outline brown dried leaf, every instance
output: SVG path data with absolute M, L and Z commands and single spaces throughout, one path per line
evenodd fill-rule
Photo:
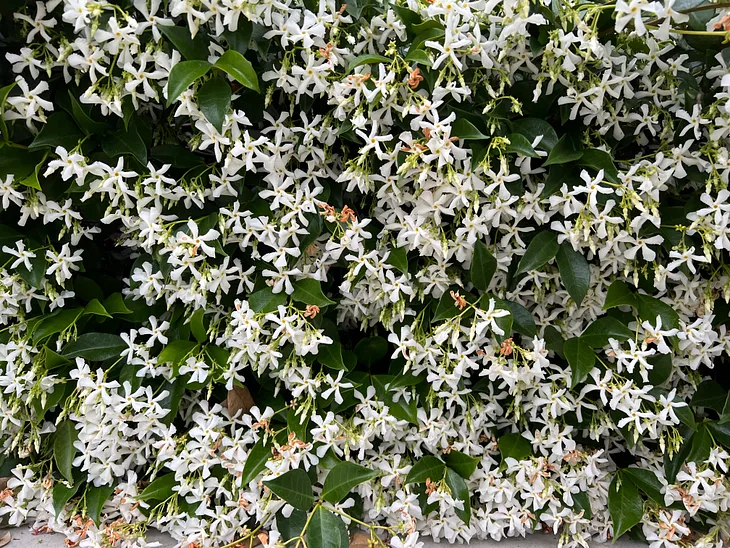
M 369 548 L 370 535 L 365 533 L 359 532 L 355 532 L 352 536 L 350 542 L 350 548 Z
M 228 391 L 227 400 L 227 406 L 230 416 L 235 416 L 241 409 L 245 413 L 255 406 L 255 403 L 247 387 L 234 385 L 232 389 Z
M 6 489 L 7 488 L 7 484 L 10 478 L 8 477 L 0 477 L 0 491 L 2 491 Z
M 11 532 L 8 532 L 1 536 L 0 537 L 0 547 L 4 546 L 10 543 L 12 539 L 12 535 Z

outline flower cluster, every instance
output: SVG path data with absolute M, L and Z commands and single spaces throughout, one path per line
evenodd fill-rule
M 730 542 L 730 400 L 725 369 L 730 351 L 730 48 L 724 48 L 730 17 L 725 5 L 699 1 L 398 0 L 391 3 L 329 0 L 9 0 L 0 7 L 0 72 L 8 85 L 0 89 L 0 478 L 0 521 L 64 532 L 71 546 L 144 546 L 148 526 L 167 531 L 185 548 L 260 542 L 267 547 L 347 547 L 349 534 L 366 530 L 373 545 L 419 548 L 423 536 L 458 542 L 550 531 L 572 548 L 629 534 L 656 547 L 722 546 Z

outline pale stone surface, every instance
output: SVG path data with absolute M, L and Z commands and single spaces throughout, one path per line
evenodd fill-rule
M 33 535 L 32 531 L 26 527 L 11 529 L 13 540 L 4 548 L 65 548 L 64 537 L 58 534 L 45 534 Z M 468 546 L 476 548 L 553 548 L 557 547 L 558 542 L 556 537 L 539 533 L 531 535 L 526 538 L 506 539 L 499 542 L 489 541 L 479 541 L 473 542 Z M 161 542 L 160 548 L 175 548 L 175 542 L 166 534 L 151 529 L 148 535 L 148 542 Z M 593 544 L 598 548 L 636 548 L 647 545 L 633 541 L 623 539 L 613 544 Z M 423 548 L 444 548 L 447 543 L 443 542 L 439 544 L 427 541 Z M 0 537 L 7 530 L 0 530 Z

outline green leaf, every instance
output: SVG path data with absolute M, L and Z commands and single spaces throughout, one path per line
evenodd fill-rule
M 245 462 L 240 481 L 240 485 L 244 488 L 247 488 L 248 484 L 255 479 L 266 468 L 266 464 L 272 455 L 271 450 L 272 445 L 270 441 L 265 443 L 263 436 L 252 448 Z
M 542 135 L 541 141 L 537 144 L 537 148 L 549 152 L 554 148 L 558 141 L 557 134 L 550 124 L 544 120 L 535 118 L 524 118 L 512 121 L 512 128 L 514 132 L 523 135 L 531 145 L 537 137 Z
M 100 517 L 104 504 L 110 497 L 113 493 L 115 488 L 114 485 L 104 485 L 96 487 L 92 485 L 87 485 L 85 492 L 86 510 L 86 514 L 98 527 L 100 524 Z
M 282 306 L 286 304 L 288 297 L 283 291 L 277 294 L 273 293 L 272 289 L 267 287 L 249 295 L 248 300 L 249 306 L 255 313 L 268 313 L 277 310 L 278 306 Z
M 320 345 L 318 349 L 317 360 L 320 363 L 332 369 L 339 370 L 345 369 L 345 366 L 342 355 L 342 345 L 338 342 L 333 342 L 332 344 Z
M 711 380 L 706 380 L 701 383 L 693 395 L 691 401 L 691 405 L 698 407 L 703 407 L 710 408 L 722 414 L 728 393 L 717 381 Z
M 106 317 L 111 319 L 112 316 L 104 307 L 98 299 L 95 298 L 86 304 L 84 311 L 84 314 L 89 315 L 94 315 Z
M 104 333 L 86 333 L 79 336 L 73 341 L 65 346 L 63 350 L 63 356 L 68 359 L 73 359 L 77 357 L 82 357 L 90 361 L 102 361 L 113 358 L 117 358 L 128 346 L 120 336 L 114 334 Z
M 276 518 L 277 528 L 281 536 L 281 541 L 285 543 L 288 541 L 301 535 L 307 522 L 307 513 L 299 510 L 293 509 L 289 517 L 284 517 L 281 512 L 277 514 Z
M 7 143 L 10 139 L 10 137 L 6 122 L 4 119 L 5 107 L 6 102 L 9 94 L 18 83 L 14 82 L 10 84 L 1 88 L 0 89 L 0 135 L 2 135 L 3 141 Z
M 103 305 L 107 312 L 113 315 L 119 315 L 130 314 L 133 312 L 126 305 L 122 296 L 121 293 L 117 292 L 110 295 L 104 301 Z
M 493 276 L 497 268 L 497 261 L 489 251 L 486 245 L 477 239 L 474 246 L 474 253 L 471 265 L 470 276 L 472 282 L 476 288 L 482 291 L 486 291 Z
M 611 155 L 603 150 L 591 148 L 583 151 L 581 158 L 577 161 L 578 165 L 589 167 L 597 171 L 604 169 L 604 178 L 608 181 L 615 184 L 619 184 L 618 171 L 613 162 Z
M 664 452 L 664 461 L 665 475 L 667 482 L 671 484 L 675 482 L 677 475 L 687 458 L 692 449 L 692 440 L 694 436 L 694 432 L 690 432 L 689 436 L 685 436 L 684 441 L 679 451 L 678 451 L 670 458 L 669 452 Z M 685 408 L 677 408 L 681 410 Z
M 201 78 L 209 71 L 212 65 L 206 61 L 196 60 L 180 62 L 171 68 L 168 84 L 168 94 L 167 107 L 171 106 L 179 97 L 192 83 Z
M 523 135 L 519 133 L 513 133 L 507 136 L 510 143 L 506 148 L 504 152 L 517 154 L 526 157 L 538 157 L 537 153 L 532 146 L 530 141 Z
M 478 140 L 489 139 L 489 137 L 480 132 L 471 122 L 463 118 L 458 118 L 452 125 L 451 133 L 453 137 L 457 137 L 464 140 Z
M 592 510 L 589 499 L 586 492 L 580 492 L 572 495 L 574 503 L 573 508 L 578 511 L 583 510 L 583 517 L 589 520 L 592 518 Z
M 663 329 L 677 329 L 681 326 L 679 316 L 675 310 L 669 305 L 659 299 L 646 295 L 637 295 L 638 309 L 639 316 L 642 320 L 651 322 L 653 325 L 656 321 L 657 316 L 661 317 Z
M 456 450 L 451 450 L 451 451 L 443 455 L 442 458 L 448 468 L 456 472 L 465 479 L 469 479 L 476 469 L 481 459 L 477 457 L 472 457 Z
M 691 449 L 687 457 L 687 462 L 703 463 L 709 457 L 710 451 L 714 444 L 712 435 L 705 424 L 700 424 L 692 439 L 692 444 Z
M 650 470 L 631 467 L 621 470 L 622 480 L 628 478 L 631 482 L 653 500 L 664 507 L 664 498 L 661 492 L 663 488 L 662 484 L 658 479 L 655 473 Z
M 723 422 L 706 422 L 705 424 L 717 443 L 729 449 L 730 449 L 730 424 Z
M 79 127 L 88 135 L 93 134 L 105 133 L 109 128 L 106 124 L 93 120 L 87 113 L 81 105 L 71 90 L 68 90 L 68 95 L 70 99 L 71 107 L 73 116 Z
M 356 67 L 368 64 L 372 64 L 383 63 L 389 66 L 393 61 L 393 59 L 379 55 L 371 54 L 364 54 L 358 56 L 351 60 L 348 65 L 346 73 L 352 72 Z
M 565 133 L 555 145 L 553 149 L 550 151 L 546 161 L 543 165 L 545 166 L 570 163 L 580 159 L 583 155 L 583 151 L 580 146 L 569 133 Z
M 411 49 L 405 59 L 405 61 L 417 63 L 425 67 L 431 67 L 433 63 L 432 59 L 429 56 L 424 50 L 420 49 Z
M 463 509 L 460 509 L 454 506 L 454 511 L 458 517 L 460 517 L 465 524 L 469 526 L 471 514 L 470 498 L 468 488 L 463 478 L 455 471 L 451 469 L 447 469 L 445 479 L 446 483 L 450 490 L 453 498 L 463 502 Z
M 182 340 L 178 340 L 174 341 L 170 341 L 160 353 L 158 357 L 158 363 L 170 363 L 174 365 L 178 364 L 185 360 L 198 346 L 197 342 Z
M 55 514 L 59 516 L 61 512 L 70 499 L 74 496 L 79 489 L 82 482 L 79 481 L 70 487 L 61 482 L 56 482 L 52 491 L 52 502 Z
M 641 522 L 643 515 L 643 503 L 636 486 L 630 481 L 621 481 L 621 476 L 617 475 L 613 480 L 609 488 L 608 499 L 608 509 L 613 523 L 614 539 L 618 539 L 620 537 L 631 528 Z
M 260 93 L 258 78 L 255 70 L 250 62 L 240 53 L 234 50 L 228 50 L 217 60 L 214 66 L 219 69 L 225 72 L 244 87 L 248 88 Z
M 429 28 L 413 29 L 418 33 L 416 37 L 409 48 L 409 52 L 425 48 L 425 41 L 436 40 L 444 36 L 445 33 L 444 28 L 428 27 Z M 432 23 L 435 21 L 432 20 L 425 23 Z
M 238 26 L 235 32 L 225 30 L 223 34 L 230 48 L 238 51 L 243 54 L 248 50 L 251 42 L 253 27 L 252 22 L 242 17 L 238 22 Z
M 44 278 L 47 264 L 45 256 L 43 252 L 37 252 L 34 258 L 30 259 L 31 269 L 27 270 L 24 266 L 18 268 L 18 273 L 22 279 L 35 288 L 40 289 Z
M 157 27 L 163 35 L 167 37 L 172 44 L 180 53 L 185 60 L 206 60 L 209 54 L 207 42 L 204 37 L 205 33 L 197 33 L 193 39 L 187 26 L 170 26 L 158 25 Z
M 428 479 L 434 482 L 442 481 L 446 468 L 444 462 L 433 456 L 427 455 L 422 457 L 413 465 L 406 478 L 404 486 L 410 483 L 423 483 Z
M 59 111 L 49 116 L 47 122 L 29 146 L 28 150 L 32 151 L 47 147 L 53 148 L 61 146 L 68 150 L 77 146 L 79 140 L 83 138 L 83 134 L 77 127 L 70 115 L 63 111 Z
M 388 343 L 383 337 L 377 336 L 362 339 L 356 344 L 354 351 L 357 356 L 359 363 L 369 366 L 381 360 L 386 356 L 388 349 Z
M 335 303 L 324 295 L 321 286 L 321 282 L 312 278 L 306 278 L 293 282 L 294 290 L 292 297 L 293 300 L 309 305 L 314 305 L 319 307 L 323 307 Z
M 408 275 L 408 264 L 407 253 L 405 248 L 391 248 L 388 258 L 386 262 L 391 265 L 398 269 L 401 273 Z
M 213 78 L 205 83 L 198 91 L 198 98 L 201 112 L 206 118 L 216 129 L 219 133 L 223 133 L 223 125 L 226 115 L 230 109 L 232 92 L 229 83 L 220 78 Z
M 264 483 L 273 493 L 295 508 L 307 511 L 312 507 L 314 499 L 312 489 L 312 483 L 306 472 L 302 469 L 293 469 L 279 477 L 265 482 Z
M 607 345 L 610 337 L 620 342 L 625 341 L 634 337 L 634 332 L 616 318 L 609 316 L 603 316 L 592 323 L 579 337 L 593 348 L 601 348 Z
M 318 506 L 314 511 L 311 517 L 307 531 L 306 539 L 308 548 L 348 548 L 349 544 L 349 537 L 344 521 L 322 506 Z
M 169 411 L 160 421 L 169 426 L 176 417 L 178 412 L 180 403 L 187 387 L 186 377 L 179 377 L 170 382 L 168 382 L 163 385 L 164 389 L 168 391 L 168 395 L 160 401 L 160 407 Z
M 113 158 L 117 158 L 121 156 L 132 156 L 138 160 L 143 165 L 147 165 L 147 149 L 145 144 L 138 132 L 135 124 L 131 123 L 128 129 L 122 130 L 120 129 L 109 133 L 102 141 L 102 148 L 106 154 Z
M 567 242 L 562 242 L 556 256 L 556 260 L 559 270 L 561 279 L 565 287 L 573 300 L 576 304 L 580 305 L 587 293 L 590 285 L 590 268 L 588 262 L 582 254 L 574 251 L 571 245 Z
M 546 230 L 537 234 L 529 244 L 524 255 L 519 261 L 515 276 L 530 270 L 537 270 L 555 257 L 560 247 L 557 241 L 557 233 Z
M 83 308 L 75 308 L 71 309 L 63 309 L 57 314 L 47 317 L 40 322 L 33 332 L 33 341 L 39 341 L 49 336 L 63 331 L 75 323 L 78 318 L 83 314 Z
M 204 318 L 205 308 L 198 308 L 192 315 L 190 319 L 190 329 L 196 340 L 200 343 L 204 343 L 208 341 L 207 331 L 204 324 Z
M 375 478 L 379 473 L 349 461 L 345 461 L 336 465 L 326 476 L 321 496 L 323 500 L 335 504 L 341 502 L 350 492 L 355 487 L 360 484 Z
M 73 421 L 67 419 L 59 424 L 54 435 L 53 452 L 54 460 L 58 469 L 67 481 L 73 484 L 74 480 L 73 475 L 72 462 L 76 453 L 76 449 L 73 444 L 78 438 L 78 433 L 75 428 Z
M 498 447 L 502 457 L 503 462 L 508 458 L 513 458 L 518 461 L 528 459 L 532 454 L 532 446 L 529 440 L 528 440 L 518 433 L 508 433 L 501 436 L 498 441 Z
M 514 330 L 519 333 L 526 336 L 533 337 L 537 335 L 537 328 L 533 316 L 525 307 L 518 303 L 512 301 L 500 300 L 499 302 L 501 306 L 509 310 L 513 321 Z
M 571 388 L 575 388 L 577 384 L 583 381 L 595 365 L 596 359 L 596 355 L 590 344 L 585 341 L 580 337 L 575 337 L 565 341 L 563 347 L 563 351 L 568 362 L 571 368 Z
M 626 283 L 620 280 L 617 280 L 612 283 L 607 292 L 605 301 L 603 307 L 604 310 L 620 306 L 637 306 L 637 299 Z
M 174 494 L 173 488 L 177 485 L 174 473 L 169 473 L 158 477 L 147 486 L 137 497 L 138 500 L 145 501 L 153 500 L 158 501 L 165 501 Z
M 43 158 L 35 167 L 31 173 L 25 178 L 20 181 L 21 184 L 30 188 L 33 188 L 37 190 L 42 190 L 39 180 L 39 173 L 45 162 L 48 152 Z M 40 258 L 44 259 L 43 264 L 45 265 L 45 257 L 41 254 L 34 259 L 37 260 Z
M 202 166 L 204 161 L 198 156 L 194 154 L 187 148 L 183 146 L 175 144 L 164 144 L 151 147 L 150 157 L 164 163 L 173 165 L 177 168 L 186 169 Z

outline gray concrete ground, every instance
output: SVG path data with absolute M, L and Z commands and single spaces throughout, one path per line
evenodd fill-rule
M 9 531 L 13 538 L 5 548 L 66 548 L 63 536 L 58 534 L 41 534 L 35 535 L 28 527 L 20 527 L 11 529 L 0 530 L 0 540 Z M 499 542 L 489 541 L 472 542 L 470 546 L 476 548 L 557 548 L 558 541 L 556 537 L 539 533 L 531 535 L 526 538 L 506 539 Z M 148 535 L 148 542 L 161 542 L 160 548 L 174 548 L 177 544 L 166 534 L 153 530 Z M 647 545 L 623 539 L 613 544 L 594 544 L 598 548 L 602 547 L 609 548 L 636 548 Z M 424 548 L 443 548 L 446 543 L 437 544 L 426 540 Z

